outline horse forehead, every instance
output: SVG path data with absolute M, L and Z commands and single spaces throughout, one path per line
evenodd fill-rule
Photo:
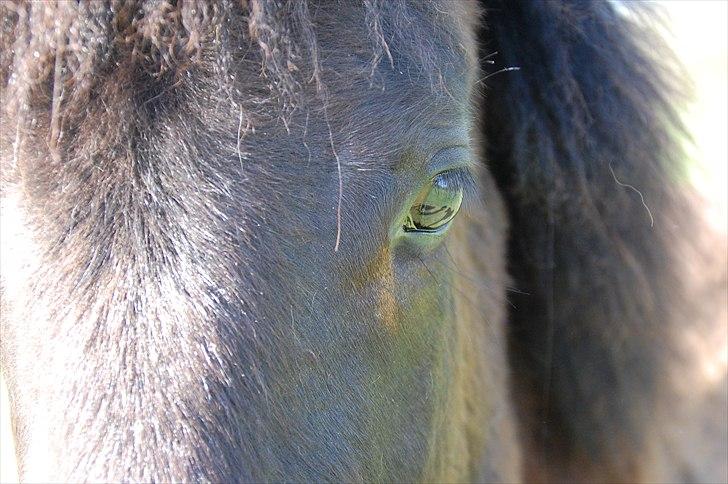
M 475 36 L 481 12 L 475 1 L 468 0 L 387 0 L 382 2 L 349 3 L 318 15 L 323 36 L 330 45 L 337 50 L 348 50 L 357 51 L 365 56 L 371 55 L 374 46 L 374 56 L 385 63 L 396 63 L 398 57 L 402 60 L 417 64 L 424 71 L 431 70 L 436 71 L 440 66 L 461 62 L 463 70 L 477 68 L 477 48 Z M 370 9 L 363 7 L 372 4 L 376 5 Z M 348 14 L 342 16 L 342 10 Z
M 393 1 L 384 3 L 377 19 L 373 22 L 365 10 L 352 3 L 348 7 L 358 12 L 345 17 L 329 18 L 338 25 L 329 27 L 323 38 L 324 50 L 331 49 L 325 57 L 337 73 L 331 80 L 342 101 L 346 100 L 350 108 L 358 104 L 368 114 L 412 124 L 412 120 L 404 121 L 408 116 L 419 113 L 420 125 L 425 118 L 459 122 L 468 116 L 474 83 L 479 69 L 477 54 L 478 48 L 475 38 L 480 12 L 475 3 L 467 0 L 423 1 Z M 368 117 L 356 112 L 362 122 L 367 126 Z M 351 108 L 343 111 L 354 113 Z

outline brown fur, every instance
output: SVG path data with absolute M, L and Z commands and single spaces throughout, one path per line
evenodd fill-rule
M 706 229 L 680 173 L 679 124 L 673 98 L 680 89 L 644 18 L 634 11 L 628 19 L 607 2 L 435 1 L 290 2 L 286 1 L 111 1 L 97 2 L 1 3 L 0 78 L 2 82 L 0 133 L 3 193 L 2 370 L 8 381 L 22 478 L 33 480 L 390 481 L 725 481 L 726 432 L 703 429 L 725 427 L 723 382 L 701 385 L 695 353 L 726 314 L 724 258 L 717 261 Z M 443 147 L 455 144 L 466 154 L 454 162 L 478 181 L 446 239 L 429 250 L 398 231 L 411 198 L 432 180 L 429 164 Z

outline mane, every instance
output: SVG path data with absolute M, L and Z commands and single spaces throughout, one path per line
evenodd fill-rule
M 266 79 L 270 98 L 275 99 L 283 112 L 294 110 L 303 86 L 314 84 L 319 91 L 323 90 L 317 38 L 308 2 L 285 0 L 229 0 L 221 2 L 160 0 L 123 2 L 3 2 L 0 9 L 3 20 L 0 41 L 0 72 L 6 115 L 13 116 L 34 107 L 51 108 L 55 124 L 63 123 L 61 118 L 83 109 L 100 80 L 112 74 L 116 68 L 134 69 L 148 78 L 147 82 L 155 84 L 180 77 L 187 70 L 201 67 L 225 70 L 231 61 L 232 46 L 245 45 L 258 52 L 261 76 Z M 411 14 L 404 0 L 361 0 L 360 7 L 364 10 L 367 36 L 371 58 L 369 68 L 371 76 L 382 61 L 394 62 L 389 42 L 399 40 L 402 23 L 411 26 Z M 432 52 L 434 45 L 419 45 L 414 47 L 424 70 L 438 70 Z
M 0 78 L 2 82 L 5 115 L 17 118 L 20 125 L 31 112 L 50 113 L 50 146 L 55 147 L 67 119 L 82 114 L 99 83 L 120 69 L 133 72 L 136 76 L 145 78 L 150 91 L 162 89 L 189 69 L 204 65 L 211 48 L 223 53 L 228 52 L 231 32 L 224 24 L 225 19 L 232 18 L 247 22 L 249 40 L 269 55 L 262 67 L 280 88 L 282 95 L 288 93 L 293 82 L 291 74 L 280 69 L 283 58 L 292 56 L 293 52 L 279 46 L 288 45 L 286 25 L 280 25 L 273 37 L 270 26 L 282 21 L 253 1 L 249 4 L 213 3 L 192 0 L 188 2 L 122 2 L 110 5 L 106 2 L 3 3 L 0 12 L 4 20 L 0 59 Z M 222 67 L 230 59 L 223 56 L 217 63 Z
M 518 66 L 521 70 L 487 80 L 484 123 L 488 162 L 508 205 L 511 228 L 508 262 L 515 286 L 524 293 L 511 295 L 512 309 L 509 317 L 511 364 L 526 426 L 551 467 L 564 459 L 574 465 L 571 478 L 578 480 L 596 469 L 611 469 L 611 478 L 597 472 L 599 479 L 624 479 L 639 468 L 669 402 L 676 400 L 666 371 L 680 360 L 677 332 L 690 304 L 685 298 L 681 248 L 698 218 L 683 194 L 688 190 L 683 175 L 683 152 L 678 144 L 687 136 L 678 114 L 687 99 L 682 77 L 673 70 L 676 64 L 655 29 L 655 13 L 645 6 L 620 5 L 609 2 L 522 2 L 494 1 L 486 16 L 487 25 L 482 36 L 500 54 L 501 66 Z
M 282 113 L 290 112 L 296 105 L 302 86 L 314 83 L 322 91 L 316 34 L 307 2 L 248 0 L 218 2 L 161 0 L 125 2 L 5 2 L 1 3 L 0 72 L 4 115 L 21 123 L 34 112 L 50 112 L 50 146 L 54 147 L 63 130 L 65 120 L 76 115 L 82 115 L 98 84 L 119 69 L 131 70 L 144 79 L 151 96 L 172 84 L 188 70 L 198 68 L 226 71 L 231 61 L 231 50 L 238 42 L 258 52 L 261 76 L 267 80 L 268 100 L 274 100 Z M 402 1 L 363 0 L 371 50 L 371 73 L 385 57 L 391 59 L 391 54 L 383 33 L 383 9 L 402 9 Z

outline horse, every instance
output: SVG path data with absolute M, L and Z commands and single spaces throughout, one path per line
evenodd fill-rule
M 9 395 L 20 478 L 31 481 L 177 481 L 250 482 L 373 481 L 488 482 L 725 480 L 725 370 L 709 378 L 700 366 L 717 316 L 725 313 L 725 253 L 717 255 L 682 171 L 680 105 L 684 88 L 645 6 L 609 2 L 501 0 L 368 0 L 341 2 L 310 0 L 107 0 L 96 2 L 3 2 L 0 45 L 2 202 L 2 369 Z

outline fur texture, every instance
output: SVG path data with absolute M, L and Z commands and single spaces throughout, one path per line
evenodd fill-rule
M 712 386 L 689 394 L 679 383 L 695 360 L 684 342 L 686 326 L 703 335 L 714 326 L 712 311 L 696 312 L 696 303 L 724 311 L 725 272 L 704 283 L 690 279 L 685 265 L 714 266 L 717 259 L 689 236 L 703 230 L 681 174 L 676 98 L 681 89 L 641 10 L 622 10 L 608 2 L 362 0 L 358 2 L 146 1 L 3 3 L 0 48 L 3 112 L 0 135 L 3 188 L 2 370 L 10 390 L 21 475 L 28 480 L 397 481 L 725 480 L 727 470 L 719 457 L 727 438 L 721 433 L 696 454 L 683 446 L 716 411 L 704 409 L 723 398 Z M 426 243 L 401 234 L 401 219 L 415 196 L 442 170 L 471 170 L 478 183 L 445 241 Z

